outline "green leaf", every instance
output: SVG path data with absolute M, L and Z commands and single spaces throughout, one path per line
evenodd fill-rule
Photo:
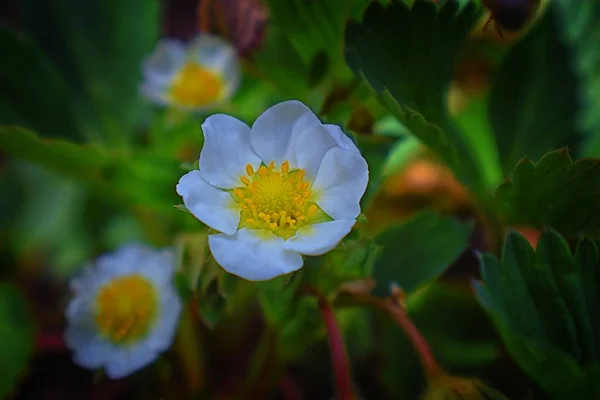
M 474 287 L 477 296 L 481 303 L 485 306 L 498 330 L 506 347 L 522 369 L 528 374 L 545 390 L 556 398 L 590 398 L 585 396 L 586 390 L 585 374 L 581 367 L 569 355 L 542 342 L 532 340 L 514 331 L 511 324 L 506 320 L 505 316 L 497 311 L 490 302 L 489 295 L 483 285 L 476 283 Z
M 492 125 L 505 174 L 509 174 L 514 165 L 524 156 L 535 159 L 540 157 L 548 151 L 569 145 L 573 147 L 579 140 L 576 124 L 577 108 L 577 82 L 570 64 L 571 60 L 569 49 L 561 39 L 558 29 L 558 23 L 551 8 L 535 28 L 521 41 L 513 47 L 503 62 L 495 76 L 490 98 L 489 111 Z
M 22 28 L 37 40 L 44 51 L 64 73 L 75 99 L 76 110 L 85 120 L 87 130 L 98 137 L 110 136 L 110 140 L 118 143 L 124 140 L 139 119 L 143 104 L 138 90 L 141 79 L 141 62 L 150 52 L 158 37 L 160 27 L 159 2 L 155 0 L 93 0 L 82 2 L 75 0 L 27 0 L 22 3 Z
M 589 320 L 595 335 L 595 340 L 596 352 L 595 354 L 596 360 L 600 360 L 600 313 L 597 312 L 600 306 L 600 289 L 599 258 L 598 249 L 594 241 L 584 237 L 580 242 L 577 247 L 575 255 L 575 261 L 578 272 L 581 276 Z
M 318 258 L 312 258 L 308 260 L 303 272 L 303 279 L 308 285 L 317 289 L 321 292 L 329 295 L 335 293 L 345 283 L 363 280 L 370 278 L 372 274 L 374 264 L 380 252 L 380 247 L 371 240 L 366 240 L 347 240 L 341 243 L 337 248 Z
M 581 159 L 573 162 L 566 150 L 558 150 L 547 154 L 535 164 L 528 159 L 520 161 L 509 179 L 497 188 L 496 197 L 500 210 L 510 225 L 528 225 L 539 228 L 550 226 L 567 237 L 576 237 L 582 234 L 600 238 L 600 205 L 598 201 L 600 194 L 600 159 Z
M 460 12 L 458 2 L 450 0 L 439 7 L 432 1 L 416 1 L 411 8 L 401 2 L 391 2 L 386 8 L 378 2 L 372 2 L 364 14 L 363 21 L 349 23 L 346 30 L 346 61 L 357 75 L 364 78 L 379 96 L 381 100 L 406 127 L 425 144 L 438 153 L 469 187 L 483 191 L 486 186 L 473 150 L 464 135 L 450 119 L 446 106 L 446 90 L 453 76 L 456 53 L 479 18 L 479 8 L 471 1 Z M 435 124 L 429 126 L 425 121 Z
M 60 173 L 86 181 L 98 183 L 102 180 L 102 170 L 110 164 L 110 158 L 107 153 L 98 148 L 90 146 L 82 146 L 61 140 L 42 139 L 32 132 L 22 128 L 0 126 L 0 150 L 7 155 L 28 161 Z
M 557 0 L 553 2 L 556 9 L 556 14 L 560 21 L 559 27 L 573 49 L 571 61 L 574 62 L 578 76 L 582 84 L 580 98 L 583 108 L 580 112 L 579 127 L 589 135 L 582 150 L 582 155 L 600 157 L 600 115 L 597 111 L 597 107 L 600 102 L 600 58 L 597 50 L 600 39 L 600 4 L 594 0 L 582 0 L 578 1 L 562 0 Z M 554 58 L 553 62 L 560 61 Z
M 485 284 L 495 304 L 504 312 L 512 316 L 513 329 L 525 336 L 530 337 L 538 341 L 544 341 L 546 337 L 543 322 L 539 315 L 533 296 L 530 292 L 526 279 L 528 271 L 532 268 L 535 262 L 535 253 L 525 238 L 516 232 L 508 232 L 502 251 L 502 265 L 492 256 L 487 254 L 483 256 L 482 276 Z
M 323 53 L 330 62 L 331 67 L 328 72 L 339 71 L 344 68 L 342 54 L 344 31 L 345 25 L 352 12 L 356 12 L 365 0 L 330 0 L 326 1 L 314 0 L 291 0 L 283 2 L 278 0 L 265 0 L 269 10 L 270 23 L 283 31 L 293 47 L 302 58 L 303 64 L 307 66 L 314 62 L 314 58 Z
M 7 283 L 0 283 L 0 319 L 2 322 L 0 325 L 0 339 L 3 349 L 0 353 L 0 370 L 2 373 L 0 376 L 0 398 L 4 398 L 9 395 L 15 385 L 18 378 L 28 364 L 29 360 L 33 353 L 34 327 L 31 314 L 27 307 L 26 300 L 15 287 Z
M 449 216 L 442 216 L 431 211 L 425 211 L 413 217 L 401 225 L 392 227 L 381 234 L 376 238 L 376 242 L 383 247 L 381 253 L 375 264 L 373 275 L 377 282 L 375 293 L 379 295 L 387 295 L 390 283 L 394 282 L 400 285 L 404 290 L 409 292 L 415 289 L 427 281 L 437 278 L 467 249 L 473 225 L 458 220 Z
M 586 363 L 596 360 L 597 351 L 594 334 L 590 321 L 585 292 L 581 272 L 577 267 L 567 243 L 558 233 L 549 229 L 540 237 L 537 249 L 537 258 L 538 268 L 547 269 L 556 282 L 556 287 L 561 293 L 569 313 L 572 317 L 577 335 L 578 346 L 581 350 L 582 362 Z
M 541 236 L 535 253 L 525 238 L 516 232 L 509 232 L 502 253 L 502 265 L 493 255 L 482 256 L 482 271 L 483 283 L 474 283 L 476 295 L 493 320 L 510 352 L 522 368 L 534 378 L 544 389 L 557 398 L 594 398 L 594 385 L 589 384 L 592 380 L 589 370 L 582 368 L 596 362 L 597 352 L 594 321 L 598 321 L 587 304 L 598 302 L 596 296 L 598 253 L 594 243 L 587 239 L 579 244 L 575 258 L 571 253 L 566 241 L 554 230 L 547 230 Z M 591 279 L 592 283 L 586 283 L 585 279 Z M 584 276 L 584 272 L 593 276 Z
M 0 32 L 0 47 L 6 53 L 0 66 L 0 85 L 2 89 L 0 96 L 0 124 L 9 125 L 22 125 L 43 132 L 47 137 L 67 138 L 75 140 L 82 139 L 80 131 L 72 111 L 72 104 L 65 81 L 55 65 L 45 57 L 36 44 L 25 36 L 2 28 Z

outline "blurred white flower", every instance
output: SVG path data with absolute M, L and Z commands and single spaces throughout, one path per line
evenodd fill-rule
M 219 37 L 204 33 L 197 36 L 187 44 L 173 39 L 163 39 L 159 41 L 153 53 L 143 62 L 143 71 L 144 81 L 141 87 L 142 93 L 151 100 L 160 105 L 167 105 L 189 110 L 201 110 L 211 107 L 232 96 L 239 86 L 240 74 L 236 50 L 227 42 Z
M 182 305 L 176 291 L 172 280 L 174 273 L 174 255 L 171 250 L 157 250 L 137 244 L 131 244 L 98 258 L 93 265 L 87 265 L 81 276 L 71 282 L 74 295 L 66 309 L 67 326 L 64 339 L 73 352 L 73 361 L 80 366 L 91 369 L 104 367 L 107 376 L 113 379 L 122 378 L 152 363 L 160 353 L 168 349 L 173 341 Z
M 351 230 L 360 212 L 360 200 L 365 191 L 368 180 L 368 168 L 366 162 L 351 139 L 347 137 L 337 125 L 323 125 L 312 111 L 299 101 L 287 101 L 272 107 L 259 116 L 251 128 L 235 118 L 221 114 L 209 116 L 202 125 L 205 141 L 199 160 L 199 170 L 191 171 L 182 177 L 177 186 L 177 192 L 183 199 L 185 206 L 196 218 L 220 233 L 209 235 L 209 245 L 214 258 L 226 271 L 249 280 L 266 280 L 298 270 L 303 264 L 302 255 L 320 255 L 334 248 Z

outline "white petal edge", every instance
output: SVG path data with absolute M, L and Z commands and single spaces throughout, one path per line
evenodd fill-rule
M 360 153 L 336 147 L 330 150 L 323 159 L 313 186 L 313 191 L 316 203 L 333 219 L 356 219 L 360 213 L 360 200 L 364 194 L 368 181 L 368 165 Z
M 123 346 L 115 349 L 114 354 L 107 361 L 105 367 L 106 375 L 112 379 L 120 379 L 140 370 L 153 362 L 158 357 L 158 353 L 150 349 L 146 341 L 142 341 L 132 346 Z
M 232 235 L 237 229 L 240 218 L 240 213 L 239 209 L 235 209 L 233 200 L 228 193 L 218 189 L 205 182 L 199 171 L 195 170 L 184 175 L 179 181 L 176 187 L 177 192 L 182 198 L 185 206 L 196 218 L 213 229 Z
M 182 308 L 182 304 L 172 284 L 168 286 L 163 286 L 160 290 L 161 295 L 160 315 L 150 335 L 147 340 L 149 347 L 158 352 L 166 351 L 173 343 L 177 329 L 180 315 Z
M 218 36 L 207 34 L 200 34 L 191 41 L 188 50 L 187 58 L 199 63 L 204 67 L 209 69 L 220 76 L 225 86 L 222 95 L 222 99 L 230 98 L 239 87 L 241 71 L 236 50 L 229 42 Z
M 337 142 L 323 125 L 316 125 L 305 129 L 299 134 L 296 144 L 296 152 L 298 167 L 305 170 L 306 176 L 309 181 L 314 181 L 322 161 L 326 153 L 333 148 L 338 146 Z
M 211 252 L 217 263 L 229 273 L 250 281 L 264 281 L 293 272 L 301 268 L 303 264 L 303 258 L 296 252 L 288 251 L 283 248 L 285 241 L 269 232 L 260 232 L 243 228 L 232 236 L 221 234 L 209 235 L 208 239 Z
M 337 220 L 316 224 L 302 228 L 297 232 L 295 236 L 286 241 L 284 248 L 291 251 L 295 251 L 301 254 L 312 256 L 316 256 L 324 254 L 334 249 L 341 240 L 349 234 L 356 222 L 354 219 L 344 219 L 342 220 Z
M 162 87 L 167 86 L 181 67 L 185 62 L 186 54 L 186 49 L 183 43 L 172 39 L 162 39 L 157 44 L 153 52 L 148 58 L 144 60 L 142 67 L 145 80 L 152 86 L 157 87 Z
M 337 125 L 333 124 L 325 124 L 324 126 L 327 130 L 333 139 L 337 142 L 338 146 L 344 149 L 353 151 L 357 153 L 361 153 L 360 152 L 353 140 L 345 134 L 341 128 Z
M 219 36 L 202 33 L 193 38 L 189 43 L 186 55 L 188 60 L 196 62 L 207 68 L 219 73 L 225 70 L 228 65 L 238 65 L 236 48 L 223 38 Z
M 202 125 L 205 141 L 200 156 L 200 172 L 205 181 L 218 188 L 229 189 L 241 186 L 240 177 L 245 175 L 245 168 L 248 163 L 256 169 L 260 164 L 260 159 L 254 151 L 251 144 L 251 131 L 247 125 L 235 118 L 224 114 L 215 114 L 208 117 Z
M 317 125 L 322 125 L 317 116 L 305 105 L 301 102 L 296 100 L 289 100 L 270 107 L 257 118 L 252 127 L 251 138 L 252 144 L 256 152 L 264 163 L 267 164 L 271 161 L 275 161 L 277 165 L 287 160 L 292 168 L 297 167 L 296 150 L 296 141 L 300 133 L 306 128 Z

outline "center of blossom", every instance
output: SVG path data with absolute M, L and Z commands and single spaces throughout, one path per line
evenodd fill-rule
M 219 100 L 223 91 L 223 83 L 220 77 L 214 72 L 193 61 L 188 61 L 182 68 L 175 77 L 169 90 L 170 95 L 175 103 L 182 106 L 191 107 L 202 107 Z
M 146 278 L 139 274 L 135 274 L 115 279 L 101 287 L 98 292 L 95 299 L 95 320 L 101 334 L 113 342 L 118 343 L 130 342 L 143 336 L 147 333 L 157 313 L 158 304 L 156 291 L 152 283 Z
M 246 165 L 246 175 L 239 178 L 244 186 L 233 189 L 233 198 L 241 207 L 241 226 L 251 229 L 264 229 L 272 232 L 276 235 L 285 239 L 293 236 L 300 227 L 315 223 L 318 219 L 328 218 L 324 212 L 311 200 L 312 192 L 310 182 L 305 180 L 305 171 L 301 169 L 290 171 L 289 161 L 284 161 L 278 169 L 273 161 L 267 166 L 262 164 L 256 172 L 251 165 Z

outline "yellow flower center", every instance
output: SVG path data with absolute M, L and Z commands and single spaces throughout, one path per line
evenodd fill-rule
M 176 104 L 187 107 L 200 107 L 205 106 L 220 99 L 223 92 L 224 86 L 220 77 L 214 72 L 193 61 L 189 61 L 183 67 L 174 79 L 169 90 L 170 96 Z
M 152 283 L 146 278 L 138 274 L 133 274 L 115 279 L 101 287 L 96 295 L 95 304 L 95 321 L 101 333 L 115 343 L 131 342 L 145 335 L 148 331 L 157 313 L 158 299 L 156 291 Z
M 289 161 L 284 161 L 278 170 L 273 161 L 267 166 L 262 165 L 256 172 L 249 163 L 246 167 L 246 175 L 240 177 L 243 187 L 234 188 L 232 198 L 242 208 L 241 219 L 241 226 L 251 229 L 262 229 L 270 231 L 276 235 L 285 239 L 293 236 L 299 228 L 321 221 L 328 220 L 328 216 L 316 205 L 310 183 L 305 180 L 305 172 L 302 168 L 290 172 Z

